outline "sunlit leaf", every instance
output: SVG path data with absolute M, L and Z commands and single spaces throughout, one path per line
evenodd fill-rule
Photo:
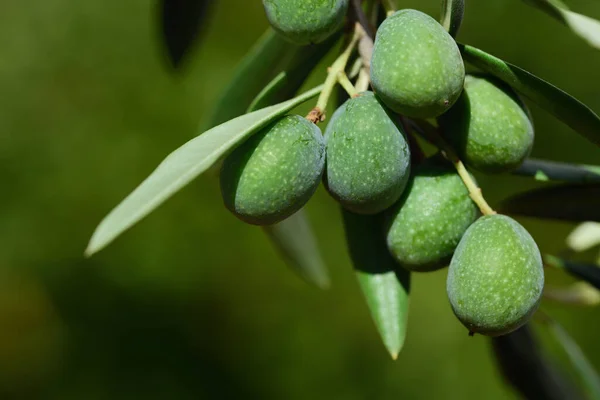
M 443 27 L 449 32 L 451 36 L 455 37 L 459 30 L 462 23 L 463 18 L 465 9 L 465 0 L 442 0 L 442 13 L 440 21 Z
M 596 166 L 574 164 L 552 161 L 535 159 L 531 158 L 526 160 L 518 169 L 512 172 L 517 175 L 530 176 L 538 180 L 547 181 L 561 181 L 573 183 L 600 183 L 600 168 Z
M 553 255 L 545 254 L 543 257 L 545 264 L 565 271 L 577 278 L 587 282 L 596 288 L 600 290 L 600 267 L 596 265 L 583 263 L 562 259 Z
M 564 328 L 554 320 L 546 320 L 545 322 L 556 340 L 562 347 L 576 370 L 580 376 L 585 390 L 591 399 L 596 400 L 600 400 L 600 377 L 594 367 L 589 361 L 579 346 Z
M 396 359 L 405 341 L 409 302 L 410 280 L 409 272 L 399 267 L 388 251 L 383 233 L 381 215 L 373 216 L 357 215 L 343 210 L 343 216 L 348 248 L 360 286 L 366 298 L 372 317 L 385 345 L 392 357 Z
M 162 35 L 167 49 L 170 60 L 174 67 L 178 68 L 203 29 L 213 2 L 206 0 L 161 0 L 160 10 Z
M 570 382 L 562 375 L 558 371 L 546 356 L 542 352 L 528 324 L 507 335 L 492 338 L 492 344 L 498 367 L 505 380 L 526 399 L 551 400 L 578 400 L 582 398 Z
M 527 3 L 543 11 L 568 27 L 576 34 L 582 38 L 590 45 L 596 48 L 600 49 L 600 21 L 594 19 L 574 12 L 569 10 L 565 4 L 557 0 L 523 0 Z
M 600 223 L 596 222 L 583 222 L 574 229 L 569 235 L 566 240 L 566 242 L 569 248 L 577 252 L 582 252 L 594 247 L 600 245 Z
M 330 284 L 328 273 L 323 262 L 318 248 L 317 243 L 306 216 L 303 210 L 301 210 L 280 223 L 263 228 L 288 265 L 300 276 L 308 282 L 316 285 L 321 288 L 327 288 Z
M 596 113 L 587 106 L 564 91 L 522 69 L 474 47 L 460 44 L 459 47 L 465 61 L 480 69 L 493 75 L 502 80 L 522 94 L 595 144 L 600 146 L 600 119 Z
M 234 148 L 258 130 L 295 107 L 321 93 L 322 85 L 291 100 L 241 116 L 213 128 L 188 142 L 173 152 L 124 200 L 100 223 L 93 235 L 86 251 L 88 256 L 100 250 L 122 233 L 151 212 L 166 200 L 198 176 Z
M 600 184 L 565 184 L 555 186 L 540 188 L 514 195 L 503 201 L 498 208 L 500 212 L 515 215 L 580 222 L 589 221 L 600 221 Z
M 552 287 L 546 286 L 544 289 L 544 299 L 555 301 L 562 304 L 578 306 L 596 306 L 600 304 L 600 291 L 589 283 L 580 281 L 572 284 L 566 287 Z

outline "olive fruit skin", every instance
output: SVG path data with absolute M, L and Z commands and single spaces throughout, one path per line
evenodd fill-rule
M 236 149 L 225 159 L 220 176 L 221 192 L 225 206 L 238 218 L 248 223 L 258 225 L 270 225 L 281 221 L 302 208 L 314 193 L 320 182 L 325 162 L 325 147 L 323 137 L 318 127 L 304 118 L 297 115 L 288 115 L 267 126 Z
M 390 211 L 387 234 L 387 246 L 394 258 L 406 269 L 417 272 L 433 271 L 447 266 L 460 240 L 467 229 L 479 216 L 479 209 L 471 199 L 463 182 L 452 165 L 438 156 L 434 156 L 416 168 L 400 201 Z
M 395 112 L 411 117 L 420 118 L 433 118 L 447 111 L 457 100 L 463 88 L 465 73 L 464 63 L 456 42 L 435 19 L 419 11 L 407 9 L 396 12 L 384 21 L 377 32 L 371 64 L 371 80 L 375 91 L 385 104 Z
M 542 260 L 538 247 L 532 237 L 521 225 L 511 218 L 503 215 L 491 215 L 482 217 L 471 226 L 464 235 L 457 248 L 450 264 L 447 280 L 447 292 L 453 311 L 458 318 L 471 332 L 492 336 L 504 335 L 513 331 L 525 324 L 538 307 L 544 286 L 544 274 Z
M 349 0 L 263 0 L 263 4 L 268 19 L 272 27 L 285 38 L 291 42 L 300 45 L 315 44 L 324 41 L 341 27 L 346 13 L 348 9 L 348 4 Z
M 462 161 L 469 166 L 484 173 L 498 173 L 511 171 L 519 167 L 530 153 L 534 142 L 534 129 L 526 106 L 511 89 L 500 82 L 488 77 L 481 77 L 468 75 L 466 79 L 463 93 L 455 105 L 445 114 L 440 119 L 440 125 L 444 135 L 456 150 Z
M 358 214 L 376 214 L 388 208 L 400 198 L 408 180 L 410 172 L 410 151 L 404 134 L 389 116 L 387 111 L 372 92 L 364 92 L 357 97 L 349 99 L 334 113 L 326 130 L 325 137 L 327 148 L 327 157 L 324 180 L 325 186 L 331 195 L 346 209 Z

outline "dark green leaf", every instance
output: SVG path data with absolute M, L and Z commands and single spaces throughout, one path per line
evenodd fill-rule
M 372 216 L 358 215 L 342 210 L 348 248 L 360 286 L 366 298 L 371 314 L 384 343 L 393 358 L 396 359 L 405 341 L 409 302 L 410 280 L 409 272 L 399 267 L 390 254 L 385 243 L 382 220 L 380 215 Z
M 528 159 L 517 169 L 513 173 L 517 175 L 536 177 L 536 179 L 545 181 L 549 180 L 554 181 L 561 181 L 573 183 L 600 183 L 600 167 L 587 165 L 571 164 L 546 160 L 532 159 Z
M 566 260 L 547 254 L 544 257 L 544 264 L 557 268 L 562 269 L 577 278 L 587 282 L 596 288 L 600 290 L 600 267 L 596 265 L 576 262 Z
M 320 44 L 308 46 L 299 46 L 291 44 L 270 28 L 254 46 L 237 67 L 233 77 L 214 106 L 214 112 L 207 122 L 206 129 L 214 126 L 245 113 L 258 94 L 276 77 L 281 73 L 285 72 L 285 83 L 267 100 L 260 102 L 263 106 L 277 103 L 293 97 L 309 74 L 328 52 L 338 39 L 340 35 L 336 35 Z M 254 106 L 259 106 L 257 102 Z
M 323 86 L 319 86 L 291 100 L 241 116 L 220 125 L 191 140 L 173 152 L 157 167 L 155 171 L 124 200 L 100 223 L 93 235 L 86 251 L 88 256 L 102 249 L 118 236 L 151 212 L 166 200 L 206 170 L 238 145 L 267 124 L 320 93 Z
M 600 146 L 600 119 L 596 113 L 587 106 L 564 91 L 520 68 L 471 46 L 459 44 L 459 47 L 463 56 L 464 60 L 502 80 L 519 92 L 563 122 L 595 144 Z
M 465 7 L 465 0 L 442 0 L 442 13 L 440 21 L 443 27 L 449 32 L 451 36 L 456 37 L 462 23 Z
M 600 400 L 600 378 L 592 364 L 588 361 L 580 347 L 562 326 L 553 320 L 547 320 L 546 322 L 555 338 L 562 347 L 569 358 L 572 364 L 580 376 L 586 391 L 590 399 L 596 400 Z
M 212 2 L 208 0 L 162 0 L 160 9 L 161 15 L 162 35 L 165 42 L 169 57 L 172 64 L 175 68 L 178 68 L 203 29 L 207 20 Z
M 318 248 L 317 243 L 306 216 L 303 210 L 301 210 L 279 224 L 263 227 L 264 230 L 280 253 L 282 257 L 293 270 L 306 281 L 314 284 L 323 289 L 329 287 L 330 281 L 327 271 L 323 262 Z
M 567 6 L 560 1 L 556 0 L 523 0 L 527 3 L 543 11 L 568 27 L 576 34 L 582 38 L 592 46 L 596 48 L 600 49 L 600 22 L 592 18 L 570 11 Z
M 499 212 L 515 215 L 580 222 L 587 221 L 600 221 L 600 184 L 590 184 L 586 185 L 576 184 L 566 184 L 536 189 L 512 196 L 502 202 L 499 207 Z
M 570 382 L 563 377 L 541 351 L 529 325 L 525 326 L 507 335 L 491 339 L 494 353 L 499 369 L 506 381 L 526 399 L 547 400 L 559 400 L 570 399 L 575 400 L 583 399 Z

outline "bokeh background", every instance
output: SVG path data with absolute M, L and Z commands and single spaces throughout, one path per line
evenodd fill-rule
M 445 293 L 445 271 L 415 276 L 407 341 L 398 361 L 392 362 L 380 342 L 358 288 L 345 249 L 338 208 L 321 188 L 307 207 L 332 276 L 333 288 L 324 292 L 304 284 L 286 268 L 259 229 L 240 223 L 222 207 L 216 176 L 201 177 L 100 254 L 86 261 L 81 254 L 99 220 L 141 181 L 172 150 L 196 134 L 241 57 L 267 27 L 260 1 L 216 0 L 202 40 L 197 44 L 182 73 L 172 72 L 161 41 L 157 1 L 137 0 L 3 0 L 0 4 L 0 399 L 213 399 L 222 398 L 277 399 L 515 399 L 495 369 L 487 339 L 469 336 L 452 314 Z M 481 47 L 552 82 L 600 111 L 600 51 L 590 48 L 561 25 L 517 0 L 470 1 L 459 40 Z M 531 106 L 538 132 L 534 156 L 589 164 L 600 163 L 600 151 L 535 106 Z M 548 304 L 544 306 L 577 339 L 593 364 L 600 367 L 600 311 Z M 571 224 L 521 219 L 545 251 L 561 250 Z M 492 203 L 535 184 L 526 178 L 502 176 L 493 178 L 477 177 Z M 567 376 L 575 377 L 557 348 L 540 327 L 536 330 Z M 600 19 L 600 3 L 589 0 L 569 1 L 575 10 Z M 401 5 L 438 15 L 439 1 L 401 0 Z M 550 272 L 549 283 L 567 283 L 569 278 Z M 309 85 L 324 79 L 322 68 Z

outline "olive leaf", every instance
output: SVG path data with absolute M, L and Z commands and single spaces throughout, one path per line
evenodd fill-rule
M 537 8 L 559 21 L 568 27 L 577 35 L 584 39 L 590 45 L 600 50 L 600 22 L 592 18 L 570 11 L 566 5 L 560 1 L 556 0 L 523 0 L 528 4 Z
M 160 5 L 162 35 L 166 46 L 169 58 L 174 68 L 178 68 L 191 47 L 197 39 L 203 29 L 213 2 L 206 0 L 162 0 Z
M 215 103 L 213 112 L 205 126 L 205 130 L 245 113 L 253 102 L 257 102 L 256 95 L 264 91 L 266 86 L 270 86 L 274 78 L 284 72 L 285 75 L 277 88 L 276 95 L 270 98 L 271 103 L 265 102 L 253 104 L 255 108 L 283 101 L 293 96 L 298 90 L 307 77 L 340 37 L 336 35 L 322 43 L 310 46 L 299 46 L 289 43 L 274 31 L 270 27 L 245 56 L 236 68 L 234 75 L 220 97 Z
M 545 264 L 563 270 L 573 276 L 590 284 L 600 290 L 600 267 L 596 265 L 569 261 L 546 253 L 543 257 Z
M 545 181 L 562 181 L 572 183 L 600 183 L 600 167 L 588 165 L 574 164 L 545 160 L 535 159 L 531 158 L 526 160 L 517 170 L 513 171 L 513 174 L 517 175 L 534 177 L 535 179 Z
M 515 215 L 580 222 L 589 221 L 600 221 L 600 207 L 598 207 L 598 198 L 600 198 L 600 184 L 566 184 L 540 188 L 514 195 L 502 201 L 498 208 L 500 212 Z
M 540 349 L 537 340 L 528 324 L 511 333 L 491 339 L 492 347 L 499 370 L 507 382 L 522 394 L 524 399 L 551 400 L 558 400 L 569 399 L 576 400 L 584 398 L 576 390 L 572 383 L 562 376 L 551 362 Z
M 178 191 L 206 170 L 242 142 L 260 129 L 297 106 L 319 94 L 323 86 L 319 86 L 291 100 L 247 114 L 241 116 L 213 128 L 191 140 L 170 154 L 133 192 L 105 217 L 94 233 L 86 250 L 88 256 L 102 249 L 118 236 L 147 215 Z
M 564 328 L 559 323 L 552 319 L 546 318 L 543 320 L 556 340 L 562 347 L 581 379 L 585 390 L 591 399 L 600 400 L 600 377 L 594 367 L 585 356 L 580 347 Z
M 442 12 L 440 22 L 452 37 L 456 37 L 462 23 L 465 7 L 465 0 L 442 0 Z
M 471 46 L 458 44 L 464 60 L 476 67 L 501 79 L 517 91 L 544 109 L 595 144 L 600 146 L 600 119 L 596 113 L 584 104 L 564 91 L 520 68 L 504 61 L 481 50 Z
M 301 277 L 308 282 L 314 284 L 323 289 L 329 287 L 330 281 L 327 270 L 322 259 L 318 248 L 317 243 L 306 216 L 303 210 L 301 210 L 278 224 L 262 227 L 287 264 Z
M 600 245 L 600 223 L 587 221 L 580 224 L 567 236 L 566 241 L 568 248 L 576 252 L 583 252 Z
M 405 341 L 408 314 L 410 283 L 410 276 L 409 272 L 399 267 L 388 251 L 385 241 L 381 215 L 358 215 L 342 210 L 348 248 L 360 286 L 364 294 L 373 319 L 385 346 L 393 358 L 396 359 Z

